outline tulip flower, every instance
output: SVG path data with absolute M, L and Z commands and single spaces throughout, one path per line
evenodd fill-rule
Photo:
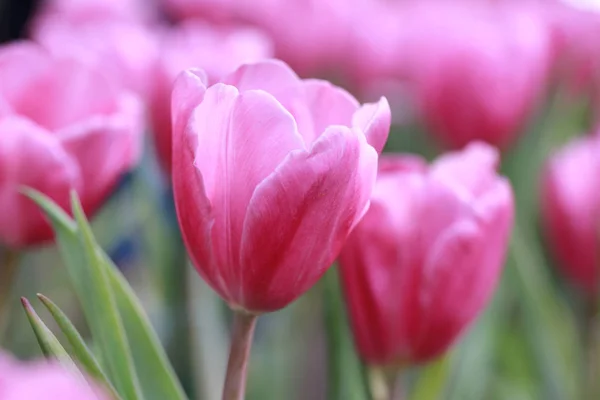
M 87 214 L 93 214 L 111 191 L 120 176 L 134 165 L 139 156 L 142 112 L 141 105 L 137 99 L 110 84 L 100 73 L 72 60 L 55 58 L 33 43 L 23 42 L 0 47 L 0 181 L 0 243 L 14 249 L 42 243 L 54 237 L 49 224 L 35 205 L 19 192 L 25 185 L 42 192 L 66 209 L 69 204 L 69 193 L 72 188 L 77 191 Z
M 384 97 L 377 103 L 361 106 L 350 94 L 324 81 L 299 79 L 291 69 L 281 62 L 270 60 L 242 66 L 218 83 L 207 88 L 206 77 L 201 71 L 187 70 L 176 80 L 172 101 L 174 147 L 172 180 L 178 218 L 184 241 L 194 265 L 204 279 L 236 312 L 232 344 L 223 399 L 241 399 L 244 393 L 247 357 L 257 314 L 278 310 L 293 301 L 314 285 L 335 259 L 345 239 L 366 211 L 376 174 L 378 153 L 383 147 L 389 130 L 390 110 Z
M 587 293 L 594 296 L 598 290 L 598 265 L 600 265 L 600 136 L 591 136 L 575 140 L 550 157 L 545 168 L 542 183 L 542 213 L 546 236 L 560 268 L 566 277 Z
M 0 400 L 40 400 L 49 399 L 72 400 L 107 400 L 111 398 L 96 386 L 87 381 L 80 376 L 71 373 L 57 364 L 41 362 L 31 363 L 19 363 L 5 355 L 0 354 Z
M 445 6 L 433 1 L 416 8 L 405 14 L 405 20 L 409 21 L 402 36 L 398 54 L 399 69 L 408 75 L 412 85 L 418 109 L 425 123 L 433 135 L 450 148 L 460 148 L 474 140 L 484 141 L 501 148 L 506 148 L 516 139 L 531 115 L 535 110 L 544 91 L 552 59 L 551 35 L 544 19 L 525 9 L 473 4 L 449 4 Z
M 158 47 L 157 38 L 153 30 L 140 22 L 113 18 L 76 18 L 60 13 L 40 14 L 35 20 L 30 33 L 31 38 L 47 49 L 55 56 L 74 59 L 91 67 L 101 72 L 117 84 L 144 97 L 148 95 L 152 81 L 152 69 L 158 55 Z
M 378 177 L 371 200 L 371 208 L 349 237 L 339 257 L 341 280 L 357 349 L 366 364 L 377 366 L 391 366 L 425 362 L 444 353 L 482 310 L 496 287 L 507 248 L 514 211 L 512 191 L 508 181 L 495 173 L 499 155 L 496 150 L 482 143 L 473 143 L 460 152 L 444 155 L 429 166 L 420 158 L 400 155 L 381 157 Z
M 212 26 L 198 21 L 188 21 L 165 33 L 161 45 L 161 53 L 156 63 L 151 82 L 150 115 L 157 153 L 164 169 L 169 172 L 171 171 L 172 136 L 171 127 L 170 101 L 173 84 L 178 74 L 185 69 L 200 66 L 207 74 L 210 82 L 215 82 L 232 71 L 242 63 L 255 61 L 272 56 L 272 46 L 270 40 L 259 31 L 247 28 L 239 28 L 235 29 Z

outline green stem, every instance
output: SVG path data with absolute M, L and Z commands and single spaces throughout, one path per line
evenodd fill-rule
M 248 364 L 254 331 L 257 319 L 256 315 L 236 311 L 234 314 L 234 320 L 230 351 L 225 381 L 222 400 L 243 400 L 245 395 Z
M 4 250 L 4 252 L 0 254 L 0 340 L 1 342 L 8 326 L 10 312 L 11 308 L 9 302 L 11 295 L 13 284 L 17 274 L 19 263 L 19 255 L 17 252 L 9 250 Z
M 587 352 L 586 379 L 585 388 L 585 399 L 594 400 L 599 398 L 600 394 L 600 345 L 599 341 L 600 335 L 600 324 L 598 312 L 598 308 L 595 303 L 590 305 L 586 316 L 585 331 L 585 348 Z

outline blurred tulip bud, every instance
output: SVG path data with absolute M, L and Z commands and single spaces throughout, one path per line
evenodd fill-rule
M 426 124 L 434 135 L 444 144 L 452 148 L 459 148 L 474 140 L 484 141 L 504 149 L 513 142 L 537 107 L 538 101 L 544 93 L 552 58 L 552 50 L 549 28 L 542 16 L 524 8 L 471 4 L 427 2 L 422 6 L 413 8 L 403 16 L 411 21 L 407 25 L 400 41 L 398 56 L 400 68 L 409 78 L 414 86 L 417 106 Z
M 56 59 L 33 43 L 23 42 L 0 47 L 0 174 L 0 243 L 16 248 L 41 243 L 52 238 L 52 230 L 43 215 L 33 203 L 19 192 L 23 186 L 29 186 L 44 193 L 64 208 L 69 208 L 69 189 L 76 189 L 88 215 L 96 211 L 117 182 L 121 174 L 130 169 L 139 158 L 142 114 L 142 107 L 137 99 L 111 85 L 101 74 L 73 60 Z
M 506 253 L 514 212 L 512 191 L 508 181 L 495 173 L 498 155 L 492 147 L 474 142 L 462 151 L 442 156 L 429 167 L 419 158 L 404 156 L 381 156 L 378 180 L 372 194 L 370 209 L 351 234 L 339 257 L 340 273 L 357 349 L 365 362 L 374 365 L 389 365 L 424 362 L 442 354 L 483 309 L 496 287 Z
M 556 153 L 548 160 L 542 182 L 542 213 L 545 231 L 550 247 L 557 259 L 559 266 L 566 276 L 590 295 L 598 292 L 598 269 L 600 265 L 600 136 L 591 136 L 577 139 Z
M 194 264 L 202 276 L 232 307 L 258 313 L 280 309 L 308 290 L 322 275 L 335 259 L 346 237 L 367 209 L 376 174 L 378 153 L 383 147 L 389 131 L 390 111 L 385 97 L 376 103 L 361 106 L 350 94 L 324 81 L 299 79 L 289 67 L 281 62 L 271 60 L 242 66 L 219 83 L 207 88 L 204 74 L 189 70 L 180 75 L 175 85 L 172 102 L 174 144 L 172 177 L 178 218 L 186 246 Z
M 72 400 L 110 400 L 109 396 L 101 391 L 98 387 L 87 381 L 80 376 L 73 374 L 54 363 L 39 362 L 26 364 L 20 363 L 5 355 L 0 354 L 0 400 L 40 400 L 49 399 Z
M 238 67 L 242 63 L 255 61 L 272 56 L 272 45 L 269 38 L 257 30 L 242 28 L 235 29 L 212 26 L 198 21 L 188 21 L 166 32 L 162 38 L 161 49 L 161 54 L 157 61 L 151 81 L 150 114 L 157 153 L 164 170 L 171 172 L 172 135 L 170 105 L 171 94 L 174 81 L 180 72 L 187 68 L 200 67 L 207 73 L 209 82 L 215 82 Z

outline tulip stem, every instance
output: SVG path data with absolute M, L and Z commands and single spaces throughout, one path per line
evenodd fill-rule
M 11 289 L 18 271 L 19 260 L 19 256 L 17 252 L 5 249 L 0 258 L 0 341 L 2 340 L 8 323 L 9 317 L 10 307 L 8 303 L 10 298 Z
M 598 313 L 598 308 L 595 303 L 589 307 L 586 317 L 585 333 L 586 337 L 587 364 L 585 392 L 586 391 L 584 399 L 597 399 L 600 394 L 600 341 L 600 323 Z
M 390 383 L 385 371 L 381 368 L 375 367 L 368 367 L 367 373 L 368 375 L 369 388 L 372 400 L 390 400 L 391 398 Z
M 222 400 L 243 400 L 245 395 L 248 362 L 250 356 L 250 352 L 257 316 L 240 311 L 234 311 L 233 330 L 231 340 L 231 344 L 225 381 Z

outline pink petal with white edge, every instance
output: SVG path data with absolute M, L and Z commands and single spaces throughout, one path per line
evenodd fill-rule
M 0 242 L 17 248 L 46 241 L 52 238 L 52 232 L 48 224 L 37 206 L 18 191 L 24 186 L 29 186 L 47 195 L 63 208 L 68 208 L 70 189 L 80 190 L 82 182 L 76 160 L 67 153 L 56 139 L 48 132 L 27 120 L 17 117 L 0 118 Z
M 236 300 L 243 306 L 254 311 L 269 311 L 281 308 L 299 296 L 315 283 L 336 258 L 342 244 L 360 215 L 367 206 L 369 194 L 376 175 L 376 152 L 366 144 L 362 135 L 345 127 L 335 126 L 328 129 L 315 143 L 310 152 L 299 151 L 292 154 L 279 166 L 275 172 L 258 186 L 248 207 L 242 239 L 240 280 L 242 284 L 242 292 L 236 294 Z M 369 181 L 370 185 L 361 189 L 356 181 Z M 360 157 L 367 157 L 371 161 L 362 161 Z M 361 163 L 366 166 L 364 170 L 359 169 Z
M 24 41 L 18 41 L 11 44 L 4 45 L 0 51 L 0 86 L 0 95 L 6 99 L 10 103 L 17 100 L 21 95 L 37 78 L 43 71 L 50 67 L 51 60 L 47 52 L 40 46 L 32 42 Z
M 203 101 L 194 111 L 189 128 L 197 133 L 198 141 L 194 164 L 202 174 L 206 194 L 211 203 L 215 223 L 212 235 L 216 261 L 229 276 L 228 282 L 236 282 L 235 276 L 239 260 L 239 248 L 241 240 L 243 223 L 250 200 L 257 186 L 278 167 L 288 154 L 295 150 L 304 149 L 304 143 L 297 130 L 293 117 L 268 93 L 261 91 L 248 91 L 240 94 L 235 87 L 223 84 L 216 84 L 207 90 Z
M 386 98 L 382 97 L 377 103 L 369 103 L 362 106 L 355 112 L 352 118 L 352 125 L 361 129 L 364 133 L 369 144 L 379 153 L 381 153 L 387 141 L 391 124 L 391 112 L 389 104 Z

